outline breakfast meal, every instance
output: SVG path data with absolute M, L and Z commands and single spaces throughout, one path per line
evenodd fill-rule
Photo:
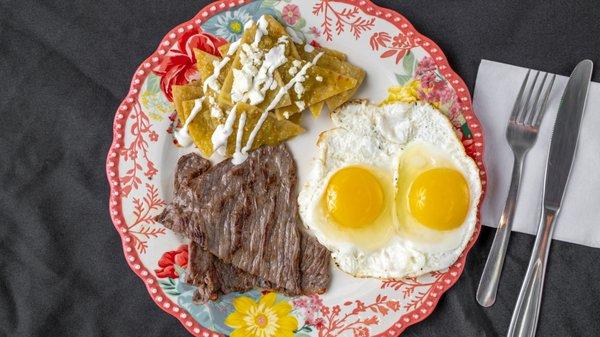
M 296 32 L 268 14 L 255 21 L 249 20 L 239 40 L 220 46 L 220 57 L 194 49 L 200 79 L 172 87 L 173 101 L 181 126 L 173 132 L 177 144 L 182 147 L 193 145 L 199 150 L 180 157 L 175 172 L 173 197 L 156 220 L 167 228 L 189 239 L 189 259 L 185 280 L 196 288 L 192 299 L 197 303 L 213 301 L 228 293 L 261 288 L 292 296 L 324 293 L 330 285 L 330 260 L 342 271 L 352 276 L 394 280 L 444 269 L 453 264 L 464 250 L 476 227 L 478 204 L 482 191 L 478 168 L 467 154 L 448 118 L 432 105 L 411 94 L 411 83 L 390 89 L 389 98 L 378 104 L 352 99 L 367 74 L 363 69 L 350 63 L 344 53 L 308 44 Z M 307 158 L 295 158 L 285 142 L 304 133 L 301 114 L 308 109 L 316 119 L 326 108 L 335 127 L 322 133 L 316 141 L 317 151 L 305 183 L 299 184 L 296 162 Z

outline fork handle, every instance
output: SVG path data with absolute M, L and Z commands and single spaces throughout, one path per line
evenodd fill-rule
M 515 212 L 521 177 L 524 161 L 525 153 L 519 153 L 515 152 L 513 164 L 512 176 L 509 190 L 504 209 L 499 222 L 497 229 L 480 281 L 477 291 L 476 298 L 479 304 L 485 307 L 493 305 L 496 299 L 497 290 L 502 270 L 510 235 L 512 228 L 512 224 Z
M 541 219 L 532 253 L 527 270 L 517 301 L 511 320 L 507 337 L 534 337 L 536 332 L 541 302 L 544 279 L 548 257 L 549 249 L 551 243 L 557 212 L 546 208 L 543 209 Z

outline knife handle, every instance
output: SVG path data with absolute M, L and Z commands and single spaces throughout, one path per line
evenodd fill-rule
M 526 273 L 517 301 L 511 320 L 508 332 L 507 337 L 535 337 L 542 296 L 543 285 L 550 245 L 551 243 L 557 212 L 548 208 L 544 208 L 542 214 L 540 223 L 532 253 Z

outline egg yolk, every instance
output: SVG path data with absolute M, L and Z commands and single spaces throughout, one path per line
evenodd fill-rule
M 463 223 L 467 215 L 470 199 L 469 187 L 463 175 L 454 169 L 444 168 L 435 168 L 423 172 L 417 176 L 409 188 L 408 199 L 410 211 L 414 218 L 423 225 L 436 230 L 449 230 L 457 228 Z
M 325 205 L 329 215 L 333 218 L 338 225 L 350 228 L 363 228 L 374 222 L 384 209 L 384 192 L 376 176 L 364 168 L 358 167 L 347 167 L 336 172 L 331 178 L 326 189 L 325 198 Z

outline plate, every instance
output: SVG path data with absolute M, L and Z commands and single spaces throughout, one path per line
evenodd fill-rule
M 367 79 L 355 97 L 366 97 L 374 101 L 385 98 L 387 87 L 415 80 L 421 88 L 421 99 L 429 102 L 449 116 L 467 151 L 479 166 L 483 187 L 486 183 L 483 162 L 483 137 L 480 124 L 473 111 L 469 91 L 461 78 L 451 69 L 444 54 L 436 44 L 416 31 L 407 19 L 393 11 L 379 7 L 368 1 L 348 0 L 314 0 L 306 1 L 276 0 L 227 0 L 212 3 L 196 14 L 192 19 L 177 26 L 163 38 L 157 50 L 139 66 L 134 75 L 130 90 L 115 114 L 113 143 L 108 154 L 106 170 L 111 189 L 110 212 L 115 227 L 121 237 L 126 261 L 145 284 L 151 297 L 161 309 L 177 318 L 190 333 L 199 336 L 216 336 L 236 334 L 224 321 L 235 309 L 231 303 L 236 297 L 245 296 L 257 301 L 267 295 L 257 290 L 228 294 L 218 301 L 196 306 L 191 300 L 193 288 L 182 281 L 188 261 L 186 241 L 152 220 L 172 196 L 172 181 L 177 158 L 189 151 L 175 146 L 172 132 L 178 122 L 170 98 L 170 87 L 175 84 L 183 84 L 197 78 L 193 48 L 199 48 L 214 54 L 220 44 L 239 39 L 245 22 L 265 14 L 273 15 L 298 32 L 302 32 L 311 43 L 333 48 L 347 53 L 349 60 L 367 70 Z M 353 278 L 332 267 L 332 282 L 326 294 L 291 298 L 278 294 L 276 301 L 288 302 L 298 323 L 294 336 L 396 336 L 409 326 L 426 318 L 434 309 L 441 296 L 457 281 L 463 270 L 467 253 L 480 233 L 479 221 L 469 244 L 455 264 L 445 270 L 398 281 Z M 317 119 L 305 118 L 306 133 L 288 142 L 298 163 L 299 177 L 306 177 L 316 148 L 315 141 L 318 134 L 332 125 L 326 113 Z

